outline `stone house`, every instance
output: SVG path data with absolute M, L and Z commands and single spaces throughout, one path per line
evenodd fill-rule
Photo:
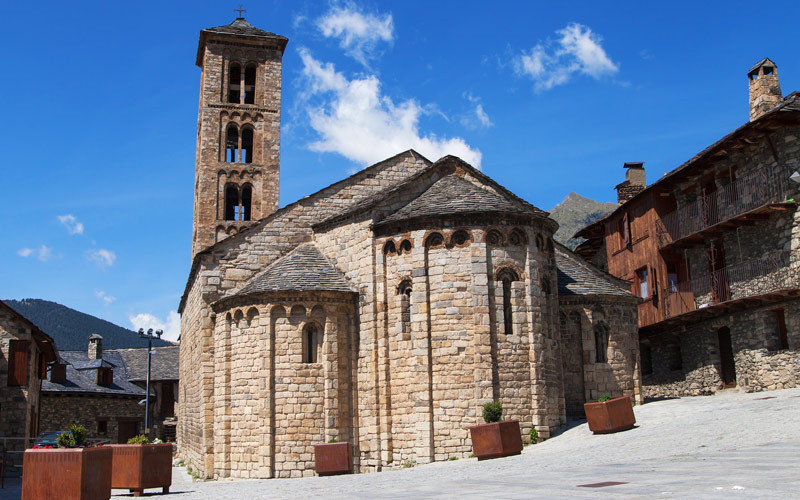
M 59 358 L 50 368 L 50 377 L 42 382 L 42 409 L 40 427 L 43 432 L 65 430 L 73 423 L 86 427 L 88 438 L 106 439 L 114 443 L 126 443 L 129 438 L 144 433 L 146 360 L 147 349 L 103 350 L 101 336 L 94 334 L 89 337 L 88 351 L 61 351 Z M 177 383 L 178 354 L 177 347 L 154 348 L 151 372 L 151 438 L 169 438 L 174 431 L 163 423 L 174 415 L 174 401 L 165 401 L 164 395 L 171 396 L 172 390 Z
M 228 25 L 201 31 L 197 63 L 202 68 L 194 210 L 193 262 L 181 302 L 180 393 L 178 408 L 178 444 L 181 457 L 204 477 L 293 477 L 313 475 L 313 445 L 335 439 L 353 443 L 355 470 L 365 472 L 470 455 L 469 426 L 482 422 L 481 404 L 501 400 L 506 418 L 519 420 L 524 436 L 534 427 L 544 439 L 565 423 L 567 413 L 580 414 L 583 402 L 605 392 L 641 399 L 636 318 L 637 298 L 628 293 L 626 284 L 602 272 L 552 240 L 556 222 L 478 170 L 451 155 L 432 163 L 412 149 L 387 159 L 278 210 L 281 62 L 286 38 L 255 28 L 241 18 Z
M 6 304 L 0 300 L 0 436 L 10 438 L 31 438 L 38 435 L 41 399 L 40 390 L 40 381 L 46 376 L 47 364 L 55 360 L 58 354 L 53 339 L 43 332 L 35 325 Z M 17 443 L 9 442 L 9 446 L 16 445 L 20 449 L 24 448 L 22 442 Z
M 747 72 L 750 95 L 750 120 L 647 187 L 642 162 L 626 163 L 627 178 L 618 188 L 620 206 L 613 213 L 576 233 L 588 239 L 575 250 L 587 259 L 607 268 L 611 274 L 631 281 L 633 293 L 643 298 L 638 310 L 644 390 L 645 397 L 666 397 L 710 394 L 731 386 L 756 391 L 796 387 L 800 382 L 800 212 L 797 208 L 800 192 L 800 92 L 782 96 L 775 63 L 765 58 Z

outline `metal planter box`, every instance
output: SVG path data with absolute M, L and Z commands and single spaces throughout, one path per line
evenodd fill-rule
M 314 447 L 315 471 L 321 476 L 353 473 L 351 444 L 347 442 L 340 443 L 316 444 Z
M 74 448 L 30 449 L 25 451 L 23 461 L 22 500 L 108 500 L 111 495 L 112 450 L 107 447 L 96 447 L 94 448 Z
M 146 444 L 142 445 L 132 444 L 107 445 L 106 447 L 113 450 L 113 460 L 111 486 L 116 489 L 129 489 L 137 497 L 141 496 L 144 489 L 161 488 L 163 493 L 168 493 L 172 480 L 172 460 L 173 444 Z
M 510 420 L 493 423 L 477 425 L 469 428 L 473 447 L 473 454 L 480 460 L 496 458 L 520 454 L 523 447 L 520 429 L 518 420 Z
M 595 434 L 602 434 L 618 432 L 632 428 L 636 422 L 632 407 L 631 401 L 628 396 L 622 396 L 601 402 L 584 403 L 584 410 L 590 430 Z

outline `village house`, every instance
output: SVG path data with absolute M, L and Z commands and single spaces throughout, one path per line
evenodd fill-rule
M 89 338 L 87 351 L 60 351 L 58 360 L 50 366 L 50 378 L 42 381 L 40 428 L 42 432 L 67 430 L 72 423 L 85 426 L 87 438 L 107 440 L 113 443 L 126 443 L 128 439 L 144 432 L 145 410 L 146 361 L 147 349 L 133 349 L 103 350 L 101 335 L 93 334 Z M 178 360 L 178 346 L 153 348 L 151 364 L 151 431 L 148 437 L 174 441 L 174 389 L 177 384 Z
M 47 365 L 54 360 L 58 354 L 53 339 L 43 332 L 35 325 L 6 304 L 0 300 L 0 438 L 21 438 L 21 441 L 3 440 L 5 445 L 1 452 L 6 452 L 10 448 L 18 451 L 25 448 L 25 439 L 37 436 L 38 432 L 41 400 L 40 381 L 46 377 Z
M 630 281 L 633 293 L 643 299 L 638 308 L 644 393 L 645 397 L 668 397 L 709 394 L 734 386 L 749 391 L 781 389 L 800 385 L 800 213 L 797 209 L 800 195 L 800 92 L 782 96 L 776 63 L 765 58 L 747 72 L 750 97 L 750 120 L 647 187 L 643 162 L 625 162 L 626 180 L 617 186 L 619 208 L 575 234 L 587 239 L 575 251 L 616 276 Z
M 458 158 L 449 155 L 434 162 L 409 149 L 278 210 L 282 56 L 288 39 L 259 29 L 240 17 L 230 24 L 201 31 L 196 63 L 202 69 L 195 182 L 192 266 L 181 302 L 180 387 L 178 409 L 178 454 L 203 477 L 296 477 L 314 474 L 313 445 L 334 439 L 352 442 L 355 470 L 364 472 L 471 455 L 468 427 L 481 422 L 481 404 L 501 400 L 505 418 L 519 420 L 525 438 L 533 427 L 545 439 L 565 423 L 567 414 L 581 415 L 583 403 L 605 393 L 628 396 L 641 403 L 637 323 L 637 298 L 630 294 L 628 284 L 601 271 L 552 240 L 558 224 L 541 211 Z

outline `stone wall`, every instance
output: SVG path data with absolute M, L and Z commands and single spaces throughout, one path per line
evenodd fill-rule
M 72 423 L 86 427 L 86 438 L 109 439 L 113 444 L 118 442 L 119 421 L 136 422 L 138 433 L 143 433 L 145 407 L 137 404 L 141 397 L 122 397 L 110 395 L 64 395 L 49 393 L 43 393 L 41 406 L 40 427 L 41 432 L 67 430 Z M 106 421 L 107 428 L 105 433 L 98 433 L 98 424 L 100 420 Z
M 646 338 L 645 343 L 651 349 L 653 362 L 653 373 L 644 375 L 644 393 L 646 397 L 677 397 L 712 394 L 723 389 L 718 329 L 725 327 L 729 328 L 735 368 L 736 383 L 738 387 L 748 392 L 788 388 L 800 385 L 800 300 L 794 299 L 774 305 L 728 314 L 683 328 L 679 328 Z M 776 308 L 782 308 L 787 333 L 788 349 L 781 349 L 778 340 L 778 330 Z
M 31 429 L 31 420 L 40 410 L 40 382 L 38 369 L 40 362 L 41 352 L 33 339 L 30 327 L 5 309 L 0 309 L 0 437 L 30 437 L 36 434 L 36 429 Z M 27 384 L 23 386 L 8 386 L 9 352 L 9 345 L 12 340 L 28 341 L 29 345 L 29 355 L 27 371 Z

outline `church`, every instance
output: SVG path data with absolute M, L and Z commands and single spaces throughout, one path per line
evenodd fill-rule
M 629 293 L 630 285 L 601 271 L 552 239 L 558 224 L 545 213 L 460 159 L 449 155 L 433 162 L 412 149 L 400 153 L 279 209 L 280 133 L 282 56 L 288 40 L 238 18 L 228 25 L 201 30 L 196 63 L 201 68 L 191 268 L 181 303 L 180 381 L 177 437 L 180 457 L 204 478 L 270 478 L 314 475 L 313 444 L 350 441 L 355 471 L 368 472 L 471 455 L 469 427 L 482 422 L 481 406 L 490 401 L 502 401 L 504 419 L 518 419 L 525 440 L 533 427 L 544 440 L 565 424 L 567 415 L 582 416 L 582 404 L 603 394 L 626 395 L 641 404 L 636 298 Z

